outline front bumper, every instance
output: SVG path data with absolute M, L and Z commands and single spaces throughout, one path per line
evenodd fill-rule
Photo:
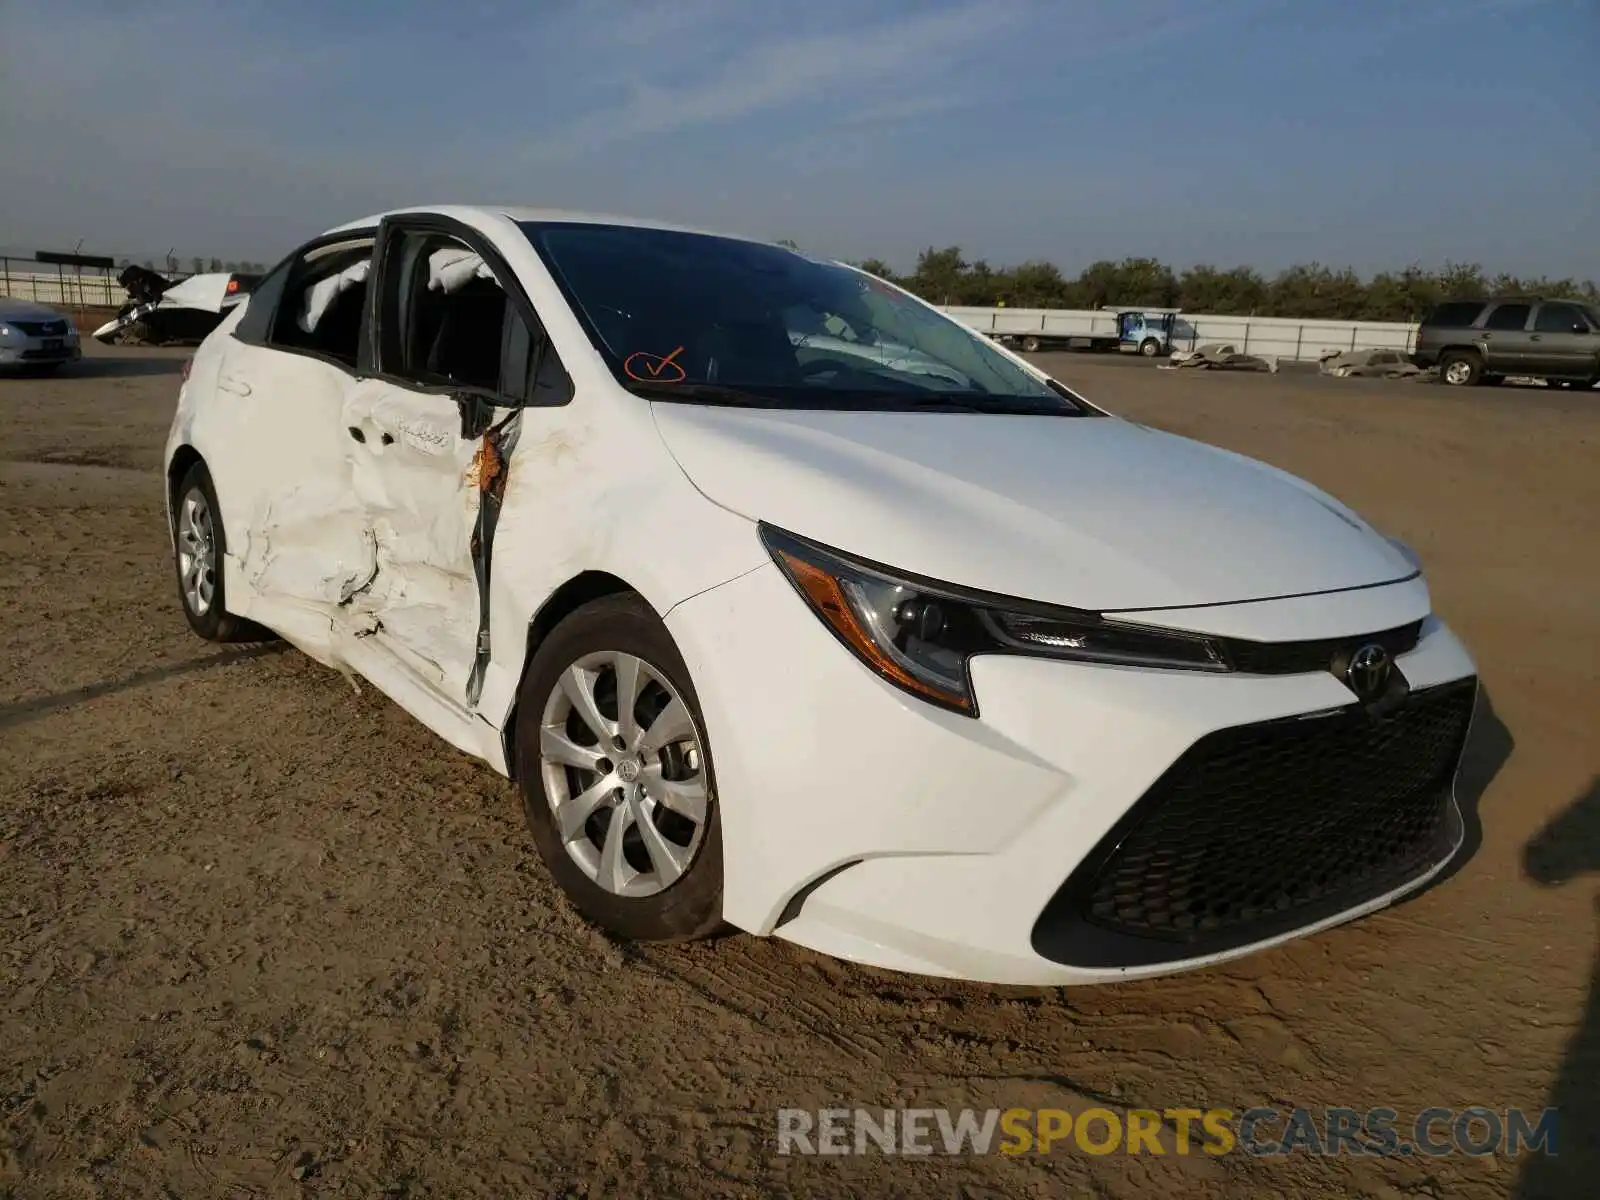
M 1191 747 L 1216 731 L 1351 708 L 1354 697 L 1331 673 L 1255 676 L 1146 670 L 995 656 L 973 660 L 972 677 L 982 715 L 976 720 L 924 706 L 877 678 L 841 649 L 774 567 L 766 566 L 673 608 L 666 621 L 687 661 L 702 706 L 721 799 L 727 921 L 753 933 L 777 935 L 825 953 L 890 969 L 1000 983 L 1081 984 L 1160 974 L 1217 963 L 1382 908 L 1438 873 L 1460 845 L 1461 825 L 1453 800 L 1440 794 L 1441 824 L 1429 843 L 1394 871 L 1259 926 L 1262 934 L 1218 948 L 1198 938 L 1193 954 L 1159 938 L 1086 943 L 1049 936 L 1050 914 L 1061 915 L 1059 894 L 1078 868 L 1108 850 L 1107 838 Z M 1475 695 L 1474 663 L 1449 629 L 1430 617 L 1415 649 L 1396 660 L 1415 694 L 1459 680 Z M 1461 748 L 1448 749 L 1448 781 Z
M 81 345 L 77 337 L 49 339 L 13 336 L 0 341 L 0 366 L 32 366 L 73 362 L 82 356 Z M 50 341 L 59 342 L 59 346 L 47 345 Z

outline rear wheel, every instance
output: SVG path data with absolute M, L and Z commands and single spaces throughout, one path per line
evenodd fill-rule
M 585 605 L 560 622 L 535 652 L 519 694 L 516 734 L 517 769 L 525 816 L 543 862 L 584 917 L 620 938 L 642 941 L 688 940 L 712 934 L 721 925 L 722 847 L 713 769 L 696 694 L 681 655 L 658 616 L 637 596 L 618 594 Z
M 260 641 L 273 637 L 269 630 L 227 612 L 223 564 L 225 552 L 225 535 L 213 484 L 204 463 L 195 463 L 186 473 L 173 495 L 173 526 L 174 560 L 180 597 L 190 628 L 203 639 L 216 642 Z
M 1440 377 L 1443 382 L 1452 386 L 1471 386 L 1478 383 L 1483 373 L 1482 360 L 1475 352 L 1455 351 L 1446 354 L 1442 357 L 1440 367 Z
M 1025 352 L 1031 353 L 1038 352 L 1042 346 L 1039 338 L 1035 336 L 1029 336 L 1023 338 L 1021 342 L 1021 349 Z

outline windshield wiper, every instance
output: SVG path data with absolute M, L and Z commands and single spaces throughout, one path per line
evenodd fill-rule
M 780 408 L 793 407 L 790 403 L 744 389 L 712 383 L 655 383 L 634 380 L 627 385 L 632 392 L 647 399 L 762 408 Z
M 910 394 L 894 393 L 885 398 L 896 404 L 918 409 L 998 415 L 1077 415 L 1073 409 L 1045 398 L 983 396 L 971 399 L 951 394 Z

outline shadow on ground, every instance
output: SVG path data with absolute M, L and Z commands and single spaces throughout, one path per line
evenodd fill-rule
M 1597 902 L 1595 916 L 1597 935 L 1588 996 L 1581 1021 L 1569 1044 L 1547 1103 L 1558 1110 L 1556 1154 L 1538 1154 L 1528 1159 L 1517 1181 L 1516 1200 L 1570 1200 L 1597 1195 L 1600 1185 L 1600 1143 L 1594 1132 L 1600 1125 L 1600 906 Z M 1534 836 L 1525 847 L 1523 863 L 1527 874 L 1542 887 L 1559 887 L 1600 871 L 1600 776 L 1596 776 L 1584 792 Z
M 143 670 L 117 680 L 104 681 L 68 691 L 0 706 L 0 729 L 22 725 L 57 710 L 95 699 L 215 667 L 281 653 L 288 649 L 287 643 L 273 642 L 242 649 L 222 652 L 191 660 Z
M 84 357 L 75 363 L 62 367 L 55 377 L 60 379 L 129 377 L 180 374 L 186 358 L 178 355 L 143 356 L 123 355 L 111 356 L 96 355 Z

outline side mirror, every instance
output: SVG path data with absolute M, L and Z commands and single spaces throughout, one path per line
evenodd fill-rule
M 1573 332 L 1583 334 L 1598 332 L 1600 331 L 1592 330 L 1581 322 L 1576 322 L 1572 328 Z

